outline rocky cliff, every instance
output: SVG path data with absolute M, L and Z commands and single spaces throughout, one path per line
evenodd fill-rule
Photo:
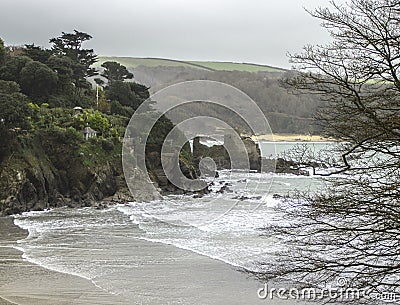
M 103 202 L 118 201 L 139 201 L 156 199 L 160 196 L 149 183 L 142 172 L 138 171 L 133 178 L 137 189 L 136 193 L 131 194 L 126 187 L 121 164 L 121 144 L 115 141 L 95 139 L 87 142 L 81 143 L 71 140 L 66 133 L 54 131 L 50 132 L 43 131 L 34 135 L 20 136 L 14 140 L 8 154 L 3 158 L 0 167 L 0 215 L 8 215 L 33 210 L 42 210 L 47 208 L 65 206 L 75 207 L 90 206 L 101 206 Z

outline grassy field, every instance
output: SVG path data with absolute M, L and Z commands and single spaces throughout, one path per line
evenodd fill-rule
M 190 63 L 199 65 L 215 70 L 220 70 L 231 71 L 238 70 L 236 71 L 256 72 L 260 71 L 271 72 L 283 72 L 286 70 L 278 68 L 264 65 L 253 64 L 249 63 L 245 63 L 223 62 L 211 62 L 207 61 L 201 62 L 203 61 L 190 61 Z
M 151 67 L 162 66 L 182 66 L 193 67 L 193 65 L 178 61 L 170 60 L 166 59 L 152 58 L 145 58 L 123 57 L 99 57 L 99 61 L 94 64 L 95 68 L 96 67 L 100 66 L 103 62 L 110 61 L 115 61 L 129 68 L 130 67 L 134 68 L 140 65 Z
M 277 68 L 264 65 L 260 65 L 248 63 L 219 62 L 205 61 L 183 61 L 167 59 L 157 58 L 146 58 L 124 57 L 99 57 L 99 61 L 93 66 L 98 67 L 104 62 L 109 61 L 116 61 L 129 68 L 134 68 L 141 65 L 149 67 L 164 66 L 176 66 L 187 67 L 205 70 L 216 71 L 237 71 L 256 72 L 260 71 L 271 72 L 282 72 L 286 70 Z

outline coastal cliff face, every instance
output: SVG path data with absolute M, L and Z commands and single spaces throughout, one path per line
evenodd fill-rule
M 218 170 L 223 169 L 231 169 L 231 157 L 229 156 L 228 149 L 231 153 L 235 153 L 242 148 L 236 146 L 234 142 L 228 142 L 225 136 L 225 141 L 224 145 L 216 145 L 209 147 L 205 145 L 200 143 L 200 137 L 195 137 L 193 143 L 193 156 L 196 163 L 198 164 L 201 159 L 207 157 L 213 159 L 215 163 Z M 261 152 L 258 144 L 254 142 L 251 138 L 247 137 L 241 139 L 247 154 L 250 170 L 254 170 L 260 172 L 261 168 Z M 247 164 L 237 164 L 240 166 L 247 167 Z
M 122 143 L 116 138 L 112 139 L 92 138 L 84 142 L 80 133 L 76 134 L 60 130 L 46 131 L 42 130 L 31 134 L 15 136 L 8 149 L 8 153 L 2 156 L 0 164 L 0 216 L 64 206 L 73 207 L 95 206 L 100 208 L 113 203 L 125 203 L 131 201 L 149 201 L 162 198 L 160 193 L 185 193 L 169 182 L 162 169 L 159 153 L 153 152 L 149 155 L 149 176 L 137 167 L 130 178 L 130 189 L 127 188 L 121 161 Z M 181 170 L 188 178 L 193 179 L 197 178 L 198 174 L 192 163 L 191 156 L 180 159 Z M 155 154 L 157 160 L 151 159 Z
M 32 134 L 15 136 L 7 154 L 2 156 L 0 166 L 0 216 L 20 213 L 27 211 L 66 206 L 71 207 L 95 206 L 100 208 L 112 203 L 123 203 L 131 201 L 149 201 L 162 198 L 160 194 L 183 194 L 188 193 L 171 184 L 162 169 L 159 153 L 153 152 L 147 156 L 149 176 L 136 168 L 130 180 L 130 191 L 126 185 L 121 162 L 122 143 L 116 139 L 93 138 L 88 141 L 83 141 L 80 134 L 76 135 L 60 130 L 45 131 L 41 130 Z M 193 155 L 186 153 L 180 157 L 180 166 L 183 173 L 188 179 L 196 179 L 200 175 L 199 162 L 203 157 L 209 157 L 214 160 L 218 169 L 231 169 L 229 154 L 223 145 L 209 147 L 200 143 L 199 138 L 195 138 L 193 145 Z M 293 164 L 283 160 L 262 160 L 259 145 L 249 138 L 242 138 L 243 143 L 249 158 L 250 169 L 258 171 L 271 171 L 295 173 L 300 169 L 293 169 Z M 199 192 L 195 195 L 200 196 L 210 191 L 207 187 Z
M 9 154 L 4 157 L 0 167 L 0 215 L 6 215 L 61 206 L 77 207 L 92 206 L 102 206 L 103 202 L 119 202 L 152 200 L 160 196 L 149 183 L 142 172 L 138 171 L 133 178 L 137 189 L 137 193 L 131 194 L 126 186 L 121 165 L 121 144 L 117 141 L 104 140 L 96 139 L 78 144 L 70 139 L 66 133 L 53 131 L 54 132 L 41 132 L 32 136 L 20 137 L 14 140 Z

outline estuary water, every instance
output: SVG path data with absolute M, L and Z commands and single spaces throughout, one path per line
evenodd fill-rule
M 190 260 L 183 254 L 177 255 L 173 249 L 183 249 L 183 252 L 210 258 L 231 266 L 236 270 L 263 271 L 258 263 L 262 261 L 268 261 L 279 247 L 273 237 L 261 236 L 261 230 L 273 222 L 283 222 L 279 196 L 295 190 L 312 190 L 323 186 L 323 182 L 316 177 L 266 173 L 252 173 L 221 171 L 219 177 L 213 180 L 213 192 L 201 198 L 174 195 L 166 196 L 161 200 L 150 202 L 129 202 L 100 210 L 92 208 L 74 209 L 63 208 L 40 212 L 31 212 L 16 216 L 14 220 L 15 224 L 29 231 L 28 237 L 18 241 L 18 249 L 22 250 L 24 259 L 52 270 L 75 275 L 89 280 L 102 289 L 112 294 L 121 295 L 136 301 L 131 304 L 208 304 L 203 300 L 198 302 L 193 299 L 177 301 L 177 297 L 185 293 L 178 290 L 168 302 L 161 297 L 157 299 L 145 293 L 154 289 L 145 279 L 164 269 L 156 269 L 161 264 L 172 264 L 183 267 Z M 261 143 L 261 149 L 264 156 L 282 152 L 295 144 L 277 143 L 274 149 L 270 143 Z M 312 143 L 316 150 L 330 144 L 323 143 Z M 168 283 L 171 275 L 165 274 L 161 277 Z M 157 244 L 157 247 L 146 248 L 146 244 Z M 141 266 L 151 266 L 146 272 Z M 171 267 L 169 272 L 177 272 L 175 267 Z M 222 187 L 226 188 L 226 192 L 219 192 Z

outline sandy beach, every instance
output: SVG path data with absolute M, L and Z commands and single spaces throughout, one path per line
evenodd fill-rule
M 33 305 L 80 304 L 127 304 L 117 296 L 111 295 L 94 286 L 90 281 L 71 275 L 51 271 L 26 261 L 21 258 L 22 253 L 12 247 L 18 239 L 24 238 L 28 235 L 25 231 L 14 225 L 12 218 L 0 218 L 0 304 L 29 304 Z
M 335 139 L 330 138 L 326 138 L 322 136 L 318 135 L 314 135 L 292 134 L 281 134 L 275 133 L 275 134 L 252 136 L 253 141 L 261 141 L 282 142 L 328 142 L 335 141 Z
M 138 240 L 132 251 L 137 255 L 149 256 L 149 263 L 133 268 L 132 274 L 129 278 L 131 290 L 122 296 L 111 294 L 95 286 L 91 281 L 75 276 L 49 270 L 23 260 L 21 256 L 21 252 L 12 247 L 16 240 L 27 237 L 27 233 L 13 224 L 13 218 L 0 218 L 0 304 L 43 305 L 90 304 L 209 304 L 294 304 L 279 300 L 260 300 L 257 296 L 257 291 L 263 284 L 246 274 L 225 263 L 187 251 L 163 244 Z M 121 279 L 118 274 L 107 275 L 106 281 L 123 281 L 128 279 Z M 152 253 L 156 253 L 161 259 L 153 259 Z M 101 283 L 103 279 L 99 279 L 95 282 Z

